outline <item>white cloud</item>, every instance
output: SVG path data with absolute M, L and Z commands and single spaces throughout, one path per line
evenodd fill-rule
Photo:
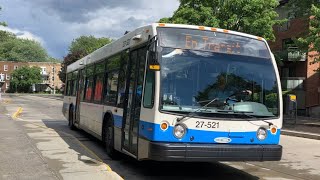
M 30 1 L 20 0 L 11 0 L 2 2 L 1 19 L 9 24 L 9 28 L 7 30 L 16 34 L 22 38 L 26 38 L 33 39 L 40 42 L 48 51 L 49 55 L 58 58 L 62 58 L 67 54 L 69 46 L 72 40 L 82 35 L 93 35 L 97 37 L 108 37 L 116 39 L 122 36 L 126 30 L 130 31 L 141 26 L 156 22 L 161 18 L 171 16 L 180 4 L 178 0 L 114 0 L 90 0 L 90 4 L 88 0 L 34 0 Z
M 42 45 L 44 44 L 44 40 L 38 36 L 35 35 L 28 31 L 18 30 L 20 29 L 12 28 L 8 27 L 0 26 L 0 30 L 10 32 L 16 35 L 17 38 L 33 40 L 38 42 L 42 44 Z
M 137 7 L 132 8 L 123 6 L 110 8 L 111 7 L 105 7 L 95 11 L 92 11 L 82 15 L 84 19 L 88 19 L 88 21 L 80 22 L 75 22 L 70 24 L 69 30 L 73 32 L 82 33 L 86 34 L 91 32 L 97 35 L 105 35 L 109 33 L 109 37 L 118 37 L 128 30 L 132 30 L 141 26 L 156 22 L 163 17 L 171 16 L 173 12 L 179 5 L 178 1 L 166 0 L 159 2 L 158 1 L 151 3 L 145 0 L 140 0 L 141 5 L 138 9 Z

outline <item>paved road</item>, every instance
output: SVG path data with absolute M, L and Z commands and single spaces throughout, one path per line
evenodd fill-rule
M 126 157 L 116 161 L 112 160 L 106 155 L 100 142 L 94 138 L 82 131 L 72 131 L 68 129 L 67 122 L 61 113 L 62 101 L 40 97 L 28 96 L 11 96 L 11 102 L 5 104 L 8 115 L 12 114 L 17 110 L 19 106 L 23 107 L 23 111 L 19 120 L 15 120 L 14 124 L 18 130 L 16 133 L 25 133 L 25 138 L 29 139 L 32 146 L 42 159 L 39 163 L 43 162 L 44 165 L 42 174 L 34 174 L 41 179 L 44 177 L 62 179 L 80 179 L 108 178 L 118 178 L 114 172 L 115 172 L 125 179 L 273 179 L 320 179 L 320 141 L 302 138 L 286 136 L 282 136 L 281 143 L 284 148 L 283 160 L 279 162 L 243 162 L 191 163 L 169 163 L 147 162 L 139 162 Z M 3 164 L 8 162 L 5 157 L 0 155 L 0 169 L 9 165 Z M 0 178 L 10 177 L 0 170 Z M 0 136 L 3 129 L 4 128 L 0 128 Z M 2 143 L 0 137 L 0 149 Z M 5 118 L 0 118 L 0 122 Z

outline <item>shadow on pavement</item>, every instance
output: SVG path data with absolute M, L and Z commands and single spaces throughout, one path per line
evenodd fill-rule
M 105 152 L 102 144 L 99 140 L 87 133 L 81 130 L 73 131 L 68 128 L 67 121 L 47 119 L 43 119 L 44 124 L 49 128 L 54 129 L 70 147 L 70 148 L 79 153 L 79 158 L 82 155 L 86 155 L 95 160 L 100 161 L 95 156 L 83 150 L 78 144 L 70 140 L 70 137 L 65 134 L 66 133 L 70 134 L 77 138 L 80 142 L 92 151 L 107 164 L 118 174 L 125 179 L 167 179 L 165 180 L 174 179 L 221 179 L 254 180 L 259 179 L 259 178 L 248 173 L 219 162 L 208 163 L 180 162 L 166 162 L 144 161 L 138 161 L 125 155 L 119 160 L 113 160 L 108 157 Z M 91 160 L 89 164 L 95 165 Z

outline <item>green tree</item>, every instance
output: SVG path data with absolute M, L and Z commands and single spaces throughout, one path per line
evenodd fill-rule
M 59 73 L 59 77 L 62 82 L 65 82 L 66 74 L 66 70 L 67 66 L 80 59 L 100 48 L 107 44 L 111 43 L 113 39 L 103 37 L 99 38 L 93 37 L 95 36 L 89 35 L 91 36 L 81 36 L 78 38 L 73 40 L 70 46 L 69 47 L 69 53 L 64 58 L 62 65 L 62 69 Z
M 288 9 L 289 14 L 295 17 L 305 17 L 309 18 L 311 14 L 312 14 L 311 9 L 313 5 L 318 6 L 319 6 L 320 3 L 319 0 L 289 0 L 287 4 L 286 5 L 287 11 Z
M 17 37 L 12 33 L 5 31 L 0 30 L 0 44 L 6 42 L 15 38 Z
M 59 75 L 59 79 L 63 82 L 65 83 L 66 77 L 66 70 L 67 66 L 80 59 L 85 56 L 85 53 L 81 51 L 75 51 L 77 52 L 69 53 L 65 58 L 64 56 L 64 60 L 62 64 L 61 65 L 61 70 L 58 75 Z
M 9 38 L 8 40 L 1 43 L 0 44 L 0 58 L 3 60 L 11 61 L 34 62 L 38 62 L 47 61 L 50 59 L 49 58 L 46 51 L 41 45 L 41 44 L 35 41 L 26 39 L 14 38 Z
M 103 37 L 99 38 L 93 37 L 95 36 L 89 35 L 91 36 L 81 36 L 78 38 L 73 40 L 69 48 L 69 52 L 73 53 L 76 52 L 82 52 L 85 54 L 89 54 L 94 51 L 107 44 L 111 43 L 112 40 L 108 38 Z
M 30 91 L 32 84 L 37 84 L 42 82 L 42 78 L 40 73 L 41 71 L 42 70 L 38 67 L 33 67 L 23 66 L 13 71 L 11 75 L 12 79 L 10 82 L 10 84 L 9 91 L 12 92 L 24 92 L 22 93 L 30 92 Z
M 310 27 L 307 35 L 299 38 L 295 41 L 297 45 L 301 50 L 301 51 L 308 52 L 315 52 L 309 54 L 310 57 L 314 57 L 314 59 L 313 63 L 319 63 L 320 59 L 320 36 L 319 38 L 320 30 L 320 7 L 318 7 L 314 5 L 311 6 L 310 23 Z M 316 71 L 320 71 L 319 67 Z
M 311 63 L 319 63 L 320 59 L 320 53 L 319 55 L 320 49 L 320 36 L 319 38 L 320 30 L 320 2 L 317 0 L 310 0 L 306 1 L 296 0 L 290 0 L 286 5 L 286 6 L 288 10 L 291 15 L 292 16 L 300 18 L 305 18 L 306 21 L 309 21 L 309 29 L 305 32 L 307 33 L 300 35 L 302 36 L 294 40 L 294 42 L 296 46 L 298 46 L 301 52 L 314 52 L 312 53 L 308 53 L 309 57 L 314 57 L 314 61 Z M 320 71 L 319 67 L 316 71 Z
M 162 18 L 159 22 L 170 23 L 185 24 L 189 24 L 205 26 L 214 27 L 238 31 L 247 33 L 252 34 L 263 37 L 268 40 L 274 40 L 275 38 L 273 32 L 273 25 L 280 24 L 284 22 L 284 20 L 276 20 L 278 14 L 274 10 L 279 4 L 278 0 L 206 0 L 180 0 L 180 4 L 179 8 L 175 11 L 172 17 L 166 18 Z

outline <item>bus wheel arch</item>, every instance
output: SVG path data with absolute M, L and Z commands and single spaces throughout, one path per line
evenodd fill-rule
M 118 159 L 119 157 L 119 153 L 118 151 L 114 149 L 114 123 L 113 116 L 111 112 L 106 112 L 104 116 L 102 130 L 102 138 L 103 144 L 108 155 L 110 157 L 113 159 Z
M 71 130 L 75 130 L 76 129 L 74 125 L 74 114 L 73 110 L 74 108 L 73 104 L 70 104 L 69 106 L 68 121 L 68 125 Z

